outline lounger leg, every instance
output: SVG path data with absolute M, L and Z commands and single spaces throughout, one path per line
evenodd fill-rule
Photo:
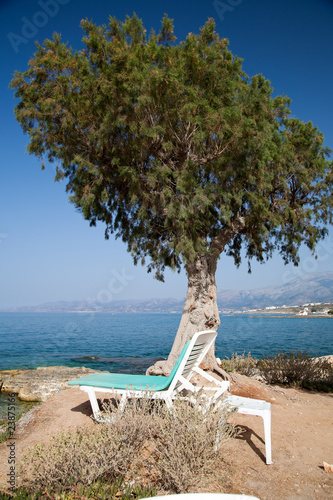
M 272 464 L 271 443 L 271 411 L 269 410 L 264 410 L 263 412 L 264 428 L 265 441 L 266 459 L 266 464 Z
M 165 402 L 168 409 L 172 409 L 173 407 L 173 402 L 171 398 L 165 397 L 167 398 L 163 398 Z
M 125 406 L 127 401 L 127 395 L 124 393 L 123 392 L 119 406 L 119 411 L 122 412 L 123 412 Z
M 100 419 L 100 409 L 97 400 L 95 391 L 91 388 L 85 390 L 88 393 L 92 409 L 93 411 L 94 417 L 98 422 Z

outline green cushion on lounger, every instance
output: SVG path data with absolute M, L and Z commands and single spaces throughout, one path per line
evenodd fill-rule
M 95 373 L 75 380 L 71 380 L 68 384 L 73 385 L 92 386 L 104 388 L 128 389 L 147 390 L 164 390 L 171 382 L 165 377 L 140 375 L 114 373 Z
M 171 383 L 188 347 L 190 341 L 188 341 L 183 348 L 180 355 L 169 376 L 170 377 L 126 374 L 116 373 L 96 373 L 72 380 L 68 382 L 68 385 L 93 386 L 94 387 L 136 390 L 147 390 L 160 391 L 166 389 Z

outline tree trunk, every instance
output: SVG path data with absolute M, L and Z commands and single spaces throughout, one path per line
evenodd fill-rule
M 216 298 L 216 287 L 215 276 L 217 265 L 217 255 L 205 255 L 197 257 L 194 262 L 186 264 L 186 270 L 188 278 L 188 287 L 182 316 L 172 349 L 167 360 L 157 362 L 147 370 L 147 374 L 152 375 L 169 375 L 185 343 L 197 332 L 203 330 L 216 330 L 220 323 L 217 303 Z M 225 377 L 225 372 L 218 367 L 215 357 L 215 346 L 213 346 L 208 353 L 204 361 L 204 367 L 220 374 Z

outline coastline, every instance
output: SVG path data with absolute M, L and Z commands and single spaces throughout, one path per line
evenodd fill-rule
M 7 394 L 9 393 L 16 394 L 19 400 L 27 402 L 42 402 L 47 400 L 50 396 L 63 389 L 68 389 L 67 383 L 68 381 L 81 376 L 102 371 L 83 367 L 50 366 L 52 367 L 39 367 L 35 369 L 11 370 L 0 371 L 0 394 Z
M 16 394 L 18 399 L 23 402 L 41 402 L 45 401 L 51 396 L 59 391 L 70 388 L 67 384 L 68 381 L 78 377 L 92 373 L 104 373 L 100 370 L 96 370 L 84 367 L 49 366 L 47 367 L 40 367 L 33 369 L 16 369 L 0 371 L 0 396 L 11 393 Z M 316 357 L 318 359 L 327 360 L 333 367 L 333 354 Z M 103 371 L 106 373 L 109 371 Z
M 294 313 L 277 313 L 263 312 L 257 313 L 259 314 L 249 311 L 245 312 L 241 314 L 246 314 L 251 315 L 254 317 L 260 317 L 265 318 L 263 317 L 278 318 L 298 319 L 315 318 L 327 318 L 332 319 L 333 315 L 329 314 L 312 314 L 302 315 Z

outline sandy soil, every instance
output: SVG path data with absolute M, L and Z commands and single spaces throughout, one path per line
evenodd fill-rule
M 230 441 L 225 454 L 226 466 L 229 471 L 229 479 L 223 486 L 211 483 L 204 487 L 204 491 L 251 494 L 262 500 L 282 500 L 302 499 L 317 500 L 333 498 L 333 474 L 325 471 L 323 467 L 323 461 L 333 464 L 333 394 L 326 394 L 267 386 L 235 374 L 232 386 L 232 393 L 264 399 L 272 403 L 272 439 L 273 465 L 265 465 L 265 450 L 263 438 L 263 421 L 257 417 L 237 415 L 236 420 L 243 428 L 242 434 L 237 438 Z M 47 442 L 52 435 L 63 429 L 67 429 L 82 425 L 93 426 L 90 404 L 85 393 L 75 388 L 71 388 L 57 393 L 45 402 L 28 413 L 17 427 L 15 435 L 15 453 L 18 460 L 28 447 L 42 441 Z M 0 488 L 5 488 L 9 466 L 7 460 L 9 447 L 5 443 L 0 446 Z

